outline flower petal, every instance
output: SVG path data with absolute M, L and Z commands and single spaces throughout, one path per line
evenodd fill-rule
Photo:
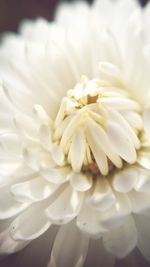
M 27 241 L 21 240 L 17 240 L 17 241 L 12 238 L 9 233 L 8 229 L 5 230 L 0 233 L 0 254 L 8 254 L 16 252 L 22 249 L 26 246 L 28 245 L 29 241 L 25 240 Z
M 92 177 L 89 175 L 84 174 L 80 173 L 71 172 L 68 176 L 68 180 L 69 180 L 71 185 L 75 190 L 83 192 L 89 190 L 92 186 Z
M 44 215 L 43 208 L 42 204 L 39 204 L 35 206 L 33 205 L 21 214 L 12 222 L 10 226 L 9 231 L 11 235 L 14 240 L 32 240 L 38 237 L 44 233 L 50 226 L 51 224 L 47 217 Z
M 51 195 L 57 190 L 58 186 L 55 184 L 49 183 L 40 177 L 38 177 L 22 183 L 15 184 L 11 186 L 11 191 L 14 195 L 16 199 L 22 202 L 31 201 L 31 202 L 35 202 L 40 201 L 45 199 Z
M 95 208 L 100 211 L 104 211 L 109 208 L 114 204 L 116 200 L 115 195 L 114 195 L 109 183 L 108 182 L 104 177 L 98 177 L 97 181 L 96 182 L 95 187 L 92 193 L 89 197 L 89 199 L 88 201 L 90 205 L 92 205 L 93 208 Z
M 128 195 L 132 211 L 135 213 L 143 213 L 145 211 L 150 209 L 149 195 L 141 192 L 137 192 L 134 190 L 130 192 L 129 191 Z
M 101 214 L 100 222 L 102 226 L 106 229 L 110 230 L 114 228 L 118 227 L 123 224 L 124 221 L 127 216 L 131 213 L 131 209 L 130 204 L 128 197 L 124 194 L 116 193 L 116 199 L 117 199 L 115 204 L 109 209 L 105 211 L 105 212 Z
M 119 192 L 126 193 L 132 190 L 136 184 L 137 182 L 138 177 L 138 173 L 136 169 L 131 167 L 132 168 L 128 168 L 122 171 L 120 171 L 116 174 L 114 175 L 113 184 L 114 189 Z
M 100 223 L 101 213 L 95 209 L 94 209 L 91 207 L 85 202 L 82 207 L 77 217 L 77 225 L 79 228 L 80 229 L 88 235 L 92 237 L 98 238 L 101 237 L 102 233 L 106 231 L 102 225 Z
M 104 246 L 106 250 L 114 255 L 118 258 L 123 258 L 125 257 L 136 247 L 137 243 L 137 234 L 136 227 L 132 218 L 133 217 L 128 217 L 121 226 L 106 233 L 104 233 L 103 238 Z
M 150 255 L 149 251 L 150 245 L 150 215 L 148 213 L 144 213 L 142 214 L 134 215 L 135 221 L 137 227 L 138 237 L 138 243 L 137 245 L 139 249 L 145 258 L 149 261 L 150 261 Z
M 80 209 L 83 199 L 83 194 L 74 190 L 69 186 L 67 186 L 64 190 L 56 199 L 46 210 L 46 215 L 51 221 L 52 222 L 58 224 L 62 224 L 67 223 L 73 219 L 78 213 Z
M 22 203 L 19 202 L 15 200 L 15 199 L 11 193 L 8 187 L 4 188 L 3 187 L 0 191 L 0 219 L 7 219 L 11 217 L 16 215 L 22 211 L 24 211 L 29 205 L 30 207 L 30 202 Z
M 68 167 L 57 167 L 55 168 L 45 168 L 41 169 L 41 173 L 42 177 L 48 181 L 53 183 L 56 184 L 60 184 L 66 182 L 67 178 L 67 176 L 70 172 L 72 170 Z
M 136 151 L 134 145 L 129 137 L 119 125 L 120 124 L 112 123 L 114 122 L 109 122 L 108 125 L 108 135 L 115 150 L 121 157 L 122 158 L 127 162 L 131 164 L 135 163 L 136 161 Z
M 83 163 L 85 156 L 85 149 L 86 147 L 85 142 L 85 138 L 82 130 L 80 129 L 78 129 L 72 140 L 71 146 L 70 147 L 69 156 L 71 164 L 72 167 L 75 172 L 79 172 L 80 171 L 83 164 Z M 78 150 L 77 148 L 78 146 Z
M 48 263 L 47 267 L 52 267 L 50 266 L 56 267 L 60 267 L 75 266 L 82 267 L 84 263 L 87 254 L 89 241 L 88 238 L 81 233 L 74 224 L 74 222 L 72 222 L 68 224 L 61 227 L 57 234 L 53 247 L 49 264 Z M 67 237 L 67 243 L 66 240 L 66 235 Z

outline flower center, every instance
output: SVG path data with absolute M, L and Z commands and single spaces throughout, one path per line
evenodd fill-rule
M 55 121 L 54 128 L 53 141 L 57 143 L 65 155 L 63 164 L 69 164 L 75 172 L 90 172 L 93 176 L 101 174 L 106 175 L 116 168 L 121 168 L 124 163 L 135 164 L 137 156 L 137 151 L 140 147 L 141 143 L 139 139 L 143 126 L 142 122 L 141 109 L 139 104 L 129 96 L 128 92 L 112 85 L 105 81 L 97 80 L 89 80 L 84 76 L 80 82 L 72 89 L 67 92 L 67 96 L 63 98 Z

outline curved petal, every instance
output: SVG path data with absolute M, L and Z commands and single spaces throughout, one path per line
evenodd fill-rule
M 131 213 L 131 209 L 130 204 L 128 197 L 124 194 L 117 193 L 115 194 L 116 198 L 116 201 L 114 205 L 109 209 L 102 213 L 101 214 L 100 222 L 102 226 L 106 229 L 110 230 L 114 228 L 118 227 L 123 224 L 126 217 Z
M 104 231 L 105 233 L 105 231 L 104 227 L 100 224 L 101 213 L 95 209 L 94 209 L 87 205 L 86 200 L 82 207 L 77 217 L 77 225 L 81 231 L 85 232 L 89 236 L 97 238 L 101 236 Z
M 115 265 L 115 258 L 112 254 L 108 253 L 106 249 L 105 249 L 101 238 L 96 240 L 92 239 L 90 241 L 89 248 L 85 264 L 85 266 L 103 267 L 114 267 Z
M 43 178 L 47 180 L 49 182 L 51 182 L 55 184 L 61 184 L 67 181 L 67 177 L 71 170 L 68 166 L 67 167 L 63 167 L 49 168 L 44 168 L 40 170 L 42 171 L 40 171 Z
M 30 206 L 30 202 L 29 201 L 25 203 L 21 203 L 15 200 L 15 199 L 11 193 L 9 189 L 9 188 L 5 187 L 7 188 L 2 188 L 0 191 L 0 219 L 6 219 L 11 218 L 11 217 L 16 215 L 22 211 L 23 211 L 28 207 Z
M 52 222 L 58 224 L 62 224 L 67 223 L 73 219 L 78 213 L 80 209 L 83 199 L 83 194 L 74 190 L 69 186 L 67 186 L 63 191 L 56 199 L 46 210 L 46 215 L 51 221 Z
M 133 166 L 133 168 L 131 167 L 130 169 L 130 167 L 122 171 L 120 171 L 116 174 L 114 175 L 113 182 L 113 186 L 115 190 L 122 193 L 126 193 L 132 190 L 136 184 L 137 182 L 138 176 L 138 172 Z
M 32 240 L 38 237 L 44 233 L 50 226 L 51 224 L 48 218 L 46 218 L 46 217 L 43 210 L 44 209 L 42 204 L 36 204 L 38 205 L 33 205 L 17 217 L 11 224 L 9 229 L 9 233 L 10 233 L 14 240 Z
M 87 254 L 89 241 L 88 238 L 81 233 L 76 226 L 74 222 L 72 222 L 68 224 L 61 227 L 57 234 L 53 247 L 49 264 L 48 263 L 47 267 L 52 267 L 50 266 L 57 267 L 65 267 L 69 266 L 82 267 L 84 263 Z
M 16 252 L 22 249 L 27 245 L 29 244 L 29 241 L 19 240 L 15 240 L 11 237 L 8 229 L 5 230 L 0 233 L 0 254 L 8 254 Z
M 58 185 L 47 182 L 43 178 L 39 177 L 36 178 L 22 183 L 15 184 L 11 186 L 11 191 L 14 195 L 16 199 L 22 202 L 31 201 L 31 202 L 35 202 L 40 201 L 45 199 L 51 195 L 58 189 Z
M 137 227 L 138 237 L 138 243 L 137 245 L 139 249 L 144 256 L 149 262 L 150 260 L 150 255 L 149 251 L 150 245 L 150 227 L 149 220 L 150 222 L 150 217 L 149 213 L 144 213 L 142 214 L 134 215 L 135 221 Z
M 103 177 L 98 177 L 97 181 L 96 182 L 95 187 L 92 193 L 89 197 L 88 201 L 91 206 L 92 204 L 92 207 L 100 211 L 104 211 L 111 207 L 115 202 L 116 200 L 116 198 L 112 190 L 110 185 L 107 180 Z
M 80 173 L 71 172 L 68 176 L 68 180 L 69 180 L 72 187 L 76 190 L 82 192 L 89 190 L 92 186 L 92 177 L 89 175 L 84 174 Z
M 141 192 L 137 192 L 134 190 L 132 190 L 132 191 L 128 193 L 128 197 L 130 202 L 132 212 L 137 213 L 142 213 L 146 211 L 146 210 L 150 210 L 150 200 L 149 202 L 150 197 L 149 195 Z
M 114 255 L 118 258 L 123 258 L 125 257 L 136 247 L 137 243 L 137 234 L 136 227 L 132 218 L 133 217 L 128 217 L 121 226 L 106 233 L 104 233 L 103 238 L 104 246 L 106 250 Z

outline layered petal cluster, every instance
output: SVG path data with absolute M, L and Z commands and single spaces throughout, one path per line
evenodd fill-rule
M 96 255 L 97 262 L 94 266 L 110 267 L 115 264 L 115 260 L 124 258 L 137 248 L 147 260 L 150 260 L 149 250 L 150 244 L 150 95 L 150 32 L 149 28 L 150 8 L 149 3 L 143 10 L 135 0 L 98 0 L 91 6 L 83 2 L 61 5 L 56 14 L 55 22 L 48 22 L 41 18 L 34 21 L 26 21 L 22 23 L 19 34 L 6 34 L 3 39 L 0 50 L 0 200 L 0 254 L 4 255 L 16 252 L 27 246 L 32 241 L 45 234 L 49 240 L 54 240 L 48 267 L 60 267 L 91 266 L 91 260 Z M 55 225 L 59 226 L 55 238 L 51 237 Z M 41 246 L 45 243 L 42 239 Z

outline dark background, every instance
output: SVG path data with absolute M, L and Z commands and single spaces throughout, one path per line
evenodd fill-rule
M 15 31 L 17 28 L 20 21 L 24 18 L 33 18 L 41 16 L 46 18 L 50 20 L 51 18 L 52 20 L 53 16 L 56 6 L 63 0 L 0 0 L 0 32 L 9 31 Z M 140 1 L 142 5 L 143 5 L 150 0 L 138 0 Z M 88 2 L 92 2 L 92 0 L 87 0 Z

